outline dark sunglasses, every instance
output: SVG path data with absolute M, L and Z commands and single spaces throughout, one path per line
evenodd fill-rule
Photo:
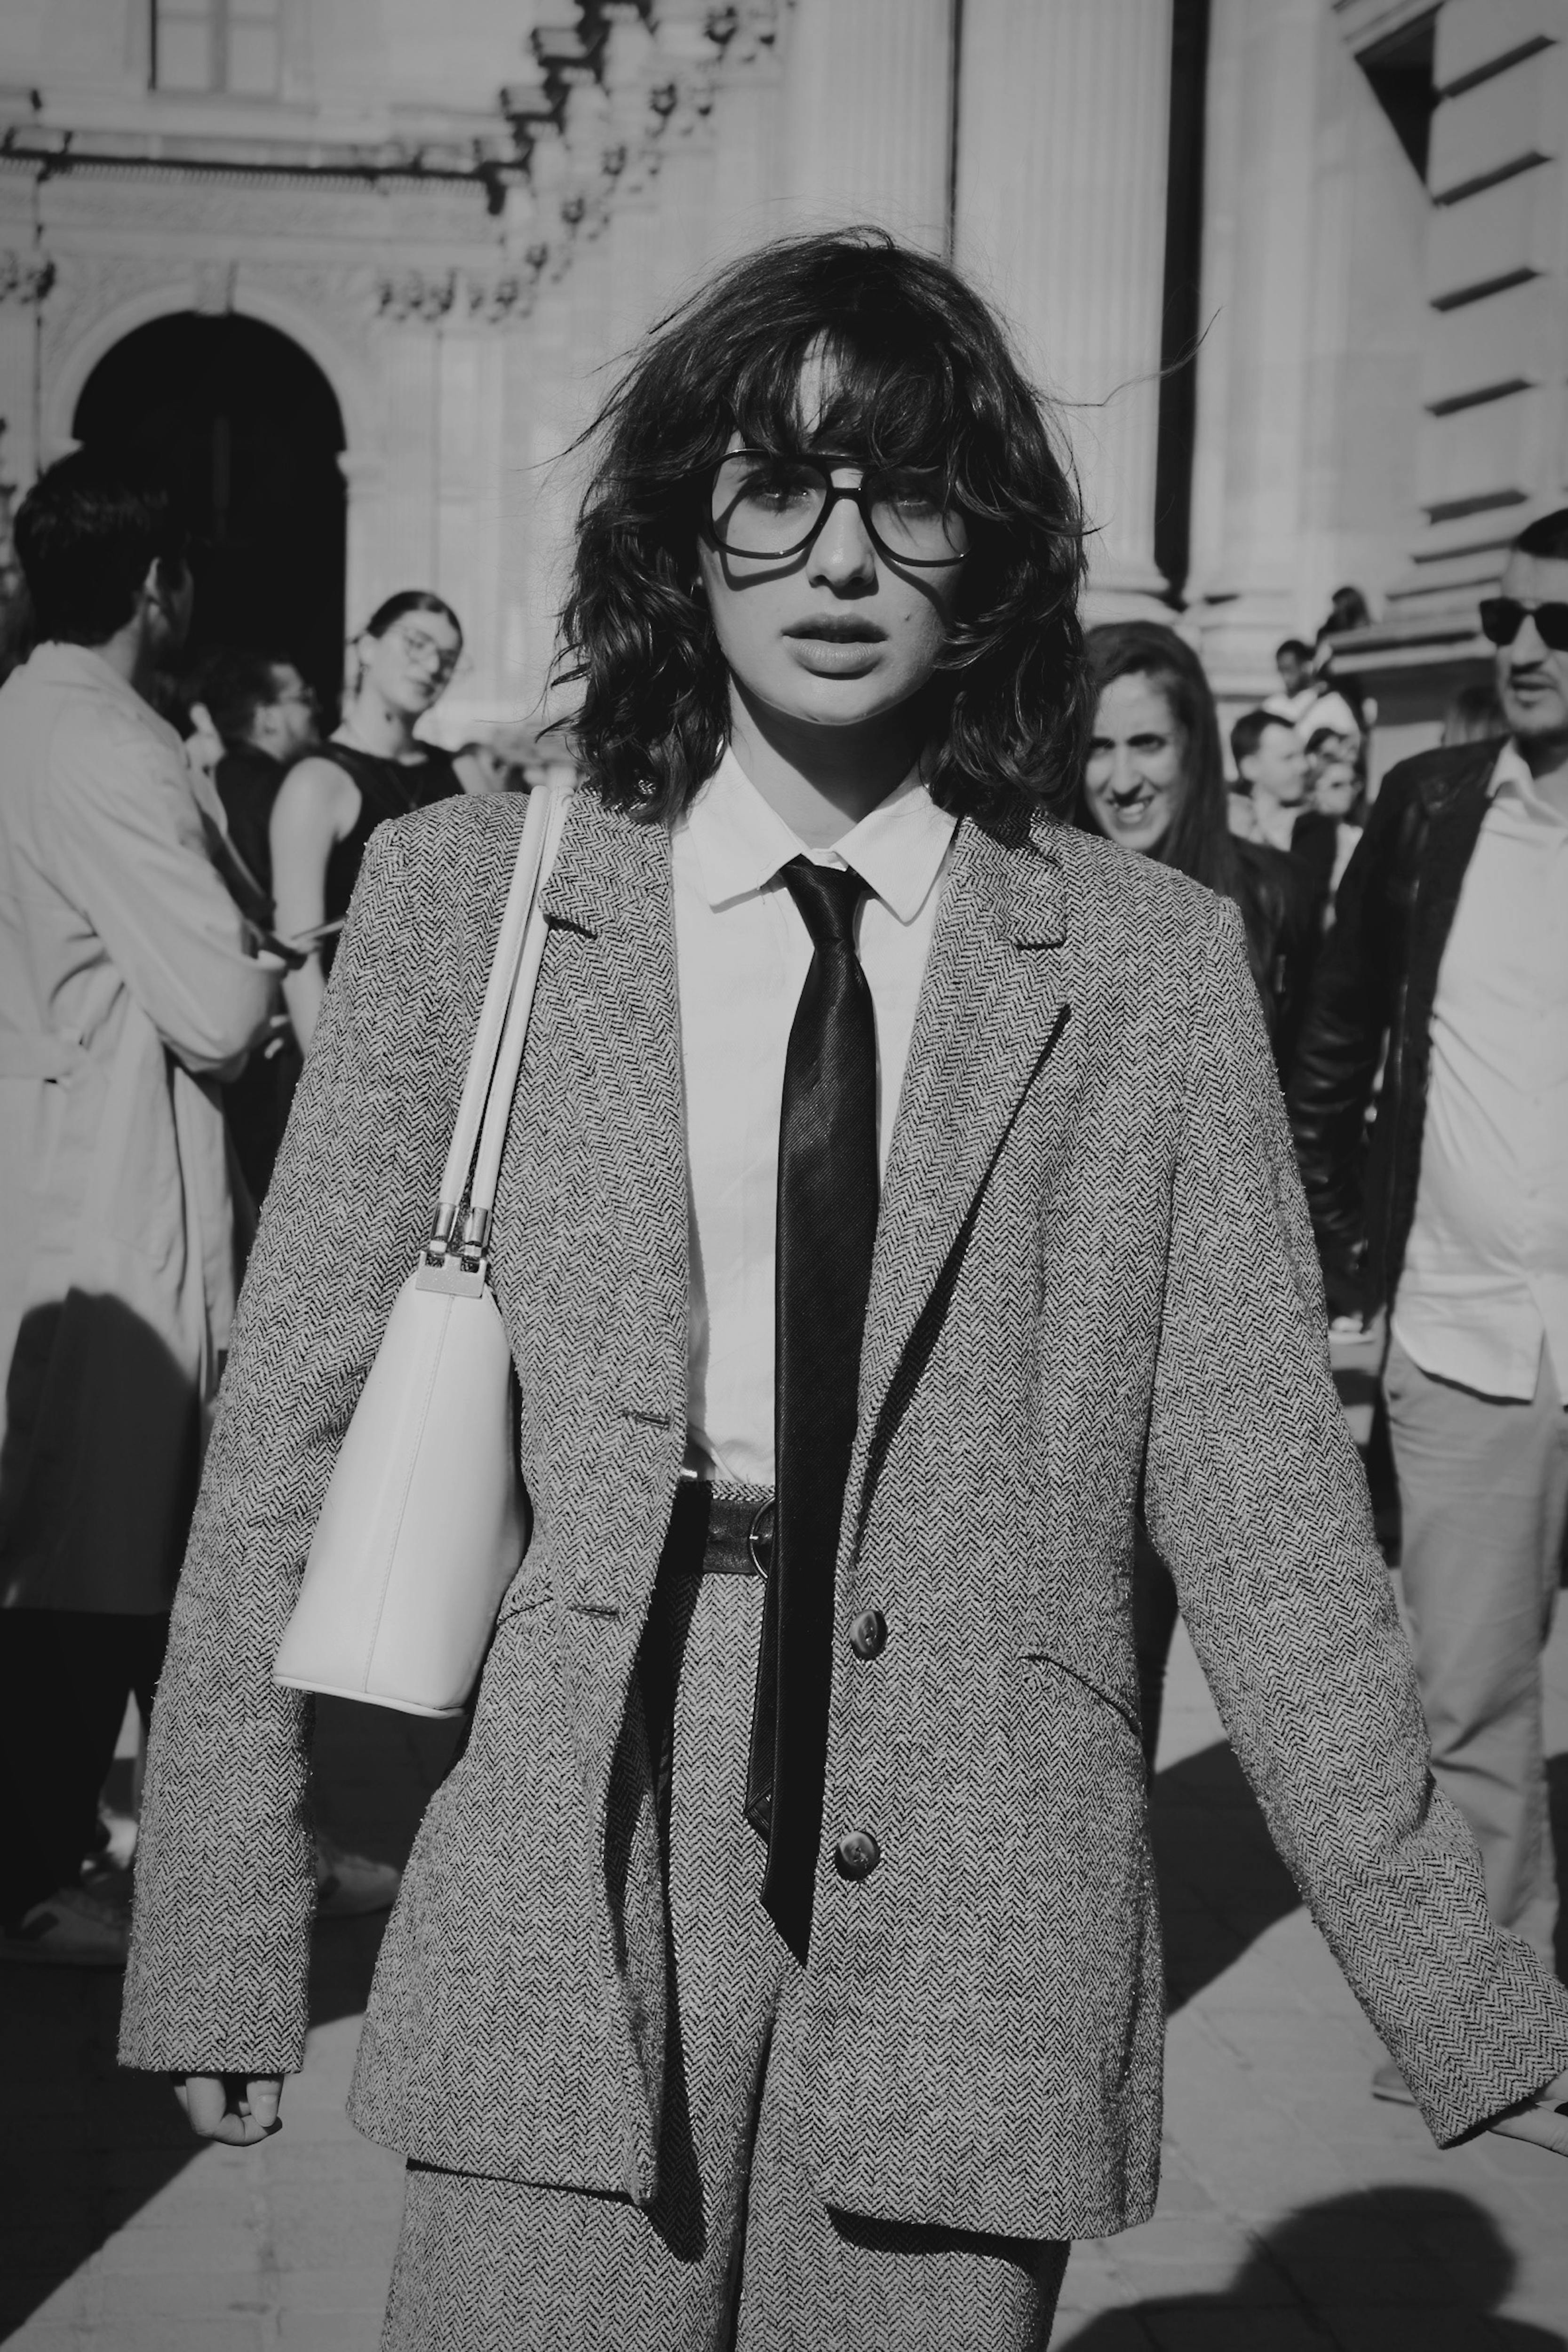
M 1479 609 L 1481 630 L 1493 645 L 1503 647 L 1512 645 L 1527 617 L 1532 619 L 1542 644 L 1552 652 L 1568 652 L 1568 603 L 1552 602 L 1528 605 L 1511 598 L 1499 597 L 1481 600 Z

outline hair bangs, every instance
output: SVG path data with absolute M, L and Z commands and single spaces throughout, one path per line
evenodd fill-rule
M 793 454 L 820 451 L 882 469 L 908 468 L 950 474 L 962 426 L 950 356 L 932 341 L 928 320 L 923 332 L 889 333 L 903 321 L 846 319 L 811 326 L 787 344 L 764 344 L 752 354 L 738 378 L 729 407 L 734 426 L 748 446 Z

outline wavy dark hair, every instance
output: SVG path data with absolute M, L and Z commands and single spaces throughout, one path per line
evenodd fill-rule
M 868 465 L 936 470 L 967 520 L 970 542 L 956 621 L 930 688 L 928 782 L 943 806 L 979 814 L 1020 798 L 1068 816 L 1077 789 L 1089 700 L 1077 609 L 1083 572 L 1083 522 L 1070 465 L 1040 395 L 1028 384 L 988 307 L 950 268 L 869 227 L 772 243 L 731 265 L 651 332 L 584 437 L 597 459 L 579 515 L 573 576 L 561 623 L 556 683 L 583 689 L 574 730 L 589 782 L 608 803 L 656 820 L 683 808 L 718 765 L 730 729 L 729 676 L 705 602 L 694 588 L 706 477 L 739 430 L 747 445 L 795 455 L 813 446 Z M 829 393 L 821 415 L 802 416 L 802 373 L 820 358 Z

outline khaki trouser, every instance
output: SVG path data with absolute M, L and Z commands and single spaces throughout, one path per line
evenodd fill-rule
M 1437 1782 L 1470 1822 L 1480 1848 L 1490 1906 L 1496 1924 L 1525 1938 L 1552 1970 L 1557 1895 L 1543 1759 L 1541 1656 L 1551 1625 L 1568 1519 L 1568 1416 L 1545 1349 L 1534 1397 L 1528 1402 L 1489 1397 L 1424 1372 L 1394 1339 L 1384 1372 L 1384 1389 L 1402 1507 L 1404 1587 Z

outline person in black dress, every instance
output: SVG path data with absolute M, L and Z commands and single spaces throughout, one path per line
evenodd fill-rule
M 341 724 L 328 741 L 289 771 L 272 810 L 270 845 L 278 936 L 306 953 L 303 964 L 284 980 L 285 1002 L 302 1051 L 308 1050 L 317 1021 L 336 940 L 371 834 L 378 824 L 460 793 L 462 785 L 447 752 L 416 738 L 415 727 L 445 690 L 462 651 L 462 628 L 448 604 L 428 591 L 405 591 L 381 604 L 355 643 L 356 673 Z
M 1266 845 L 1238 838 L 1230 828 L 1216 712 L 1198 656 L 1173 631 L 1158 624 L 1134 621 L 1092 628 L 1085 638 L 1097 695 L 1077 821 L 1133 852 L 1156 858 L 1232 899 L 1241 915 L 1251 966 L 1281 1076 L 1287 1076 L 1318 933 L 1312 906 L 1289 857 Z M 1157 1745 L 1167 1662 L 1177 1615 L 1177 1594 L 1170 1571 L 1150 1540 L 1139 1517 L 1133 1562 L 1133 1625 L 1144 1751 L 1152 1771 Z

